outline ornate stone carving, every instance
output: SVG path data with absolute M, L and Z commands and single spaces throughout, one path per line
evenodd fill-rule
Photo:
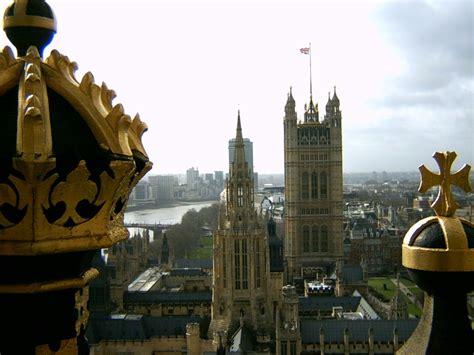
M 43 63 L 36 47 L 30 47 L 24 57 L 14 58 L 7 46 L 0 55 L 0 93 L 13 89 L 18 84 L 18 97 L 16 153 L 0 174 L 0 255 L 28 255 L 67 252 L 107 247 L 127 237 L 128 233 L 123 224 L 123 213 L 130 191 L 151 166 L 141 142 L 142 135 L 147 128 L 137 114 L 133 120 L 125 113 L 122 105 L 112 103 L 116 93 L 104 84 L 97 86 L 91 73 L 85 74 L 80 83 L 73 77 L 78 65 L 54 50 Z M 87 136 L 72 144 L 63 137 L 72 114 L 75 124 Z M 50 111 L 50 100 L 61 100 L 53 106 L 55 111 Z M 88 137 L 94 141 L 84 143 L 79 141 Z M 73 138 L 76 132 L 65 132 Z M 89 145 L 96 147 L 89 151 Z M 62 108 L 58 112 L 57 104 Z M 65 153 L 60 149 L 69 149 Z

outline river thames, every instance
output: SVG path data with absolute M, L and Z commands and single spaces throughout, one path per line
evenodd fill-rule
M 180 223 L 183 215 L 188 211 L 192 209 L 198 211 L 204 207 L 208 207 L 219 201 L 203 201 L 205 202 L 186 203 L 186 204 L 170 207 L 166 207 L 142 210 L 130 212 L 126 212 L 124 219 L 125 223 L 167 224 L 173 224 Z

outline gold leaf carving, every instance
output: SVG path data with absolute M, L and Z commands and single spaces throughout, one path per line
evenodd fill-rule
M 25 120 L 31 118 L 35 117 L 39 117 L 41 116 L 41 112 L 39 108 L 35 107 L 27 107 L 25 113 Z
M 148 126 L 141 120 L 139 114 L 137 113 L 132 122 L 130 127 L 128 136 L 130 148 L 133 150 L 137 150 L 145 156 L 147 155 L 142 143 L 142 136 L 144 132 L 148 130 Z
M 4 69 L 9 66 L 18 62 L 13 53 L 10 47 L 6 46 L 0 54 L 0 69 Z
M 79 166 L 68 175 L 65 182 L 60 182 L 53 190 L 51 194 L 51 202 L 56 205 L 61 202 L 66 202 L 66 212 L 54 223 L 64 225 L 70 217 L 73 222 L 77 224 L 86 221 L 86 219 L 80 216 L 76 211 L 76 207 L 80 201 L 85 200 L 93 202 L 97 193 L 97 187 L 93 182 L 89 180 L 90 174 L 86 166 L 85 161 L 80 161 Z
M 100 91 L 102 103 L 107 110 L 111 111 L 113 106 L 112 103 L 113 99 L 117 96 L 114 90 L 112 90 L 108 89 L 107 85 L 103 82 L 101 87 L 101 91 Z
M 0 202 L 0 206 L 6 203 L 11 204 L 9 205 L 15 206 L 16 202 L 16 197 L 15 193 L 11 187 L 5 184 L 0 184 L 0 194 L 1 198 Z M 13 224 L 3 216 L 0 209 L 0 225 L 5 226 L 9 226 Z
M 133 133 L 133 138 L 129 138 L 131 122 L 130 116 L 124 114 L 123 105 L 114 105 L 113 101 L 116 96 L 115 91 L 108 88 L 105 82 L 100 85 L 95 84 L 93 75 L 89 72 L 85 74 L 79 83 L 74 76 L 77 65 L 66 57 L 54 50 L 45 62 L 47 64 L 59 74 L 80 91 L 74 93 L 74 88 L 68 87 L 67 94 L 74 98 L 70 102 L 78 112 L 89 114 L 87 121 L 100 145 L 113 152 L 125 155 L 132 155 L 130 145 L 131 143 L 134 149 L 139 150 L 142 154 L 146 156 L 145 151 L 141 142 L 141 136 L 147 127 L 138 119 L 135 124 L 135 133 Z M 57 90 L 61 95 L 61 88 L 58 84 Z M 102 123 L 104 118 L 107 124 Z
M 132 155 L 129 144 L 128 139 L 128 134 L 129 128 L 131 124 L 131 119 L 129 115 L 124 114 L 123 105 L 119 104 L 114 106 L 106 118 L 106 119 L 111 125 L 114 131 L 118 140 L 120 146 L 123 151 L 128 155 Z
M 25 103 L 26 107 L 40 107 L 41 105 L 39 98 L 35 95 L 30 95 L 26 98 Z
M 81 91 L 85 94 L 89 96 L 91 96 L 91 88 L 94 83 L 94 78 L 92 73 L 91 72 L 87 72 L 83 77 L 82 79 L 79 87 Z
M 38 49 L 34 46 L 30 46 L 27 51 L 26 57 L 30 59 L 30 60 L 39 59 L 41 58 Z
M 77 69 L 77 64 L 69 60 L 67 56 L 61 55 L 57 50 L 53 50 L 50 55 L 44 62 L 55 69 L 66 79 L 72 84 L 77 85 L 78 83 L 75 78 L 74 74 Z

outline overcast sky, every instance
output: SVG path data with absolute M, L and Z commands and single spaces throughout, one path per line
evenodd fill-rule
M 152 174 L 184 173 L 187 168 L 197 167 L 202 173 L 228 169 L 228 139 L 235 137 L 237 112 L 240 108 L 243 135 L 254 142 L 254 170 L 260 173 L 282 173 L 284 169 L 283 156 L 283 115 L 288 91 L 291 85 L 300 119 L 309 98 L 309 58 L 299 52 L 300 48 L 312 45 L 313 95 L 323 112 L 328 94 L 336 84 L 343 114 L 344 172 L 383 171 L 414 171 L 422 162 L 434 168 L 431 156 L 435 150 L 455 150 L 458 154 L 458 164 L 474 162 L 474 36 L 473 1 L 302 1 L 288 0 L 282 1 L 118 0 L 48 0 L 58 19 L 58 33 L 44 54 L 55 48 L 78 64 L 77 79 L 90 70 L 98 83 L 103 81 L 118 94 L 115 103 L 121 103 L 132 117 L 138 112 L 149 128 L 144 137 L 145 148 L 154 164 Z M 2 46 L 11 44 L 2 36 Z M 11 1 L 0 1 L 4 9 Z

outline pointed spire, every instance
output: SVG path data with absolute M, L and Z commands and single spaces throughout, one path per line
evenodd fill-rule
M 295 101 L 292 94 L 292 88 L 290 85 L 290 89 L 287 99 L 286 107 L 292 106 L 294 109 Z
M 334 93 L 332 99 L 333 103 L 335 106 L 339 106 L 340 102 L 339 103 L 339 99 L 336 93 L 336 86 L 334 86 Z
M 238 111 L 237 129 L 236 137 L 236 141 L 241 140 L 243 141 L 242 131 L 241 127 L 240 112 L 240 108 Z
M 304 121 L 307 122 L 319 122 L 319 118 L 318 105 L 315 106 L 313 102 L 313 98 L 311 94 L 310 96 L 310 100 L 309 105 L 305 108 Z
M 238 110 L 237 126 L 235 144 L 234 159 L 233 166 L 234 164 L 233 170 L 240 168 L 244 168 L 246 165 L 244 142 L 242 132 L 240 114 L 240 110 Z M 244 173 L 248 173 L 247 171 Z
M 326 106 L 326 114 L 329 115 L 331 114 L 332 103 L 331 99 L 330 92 L 328 92 L 328 100 Z

